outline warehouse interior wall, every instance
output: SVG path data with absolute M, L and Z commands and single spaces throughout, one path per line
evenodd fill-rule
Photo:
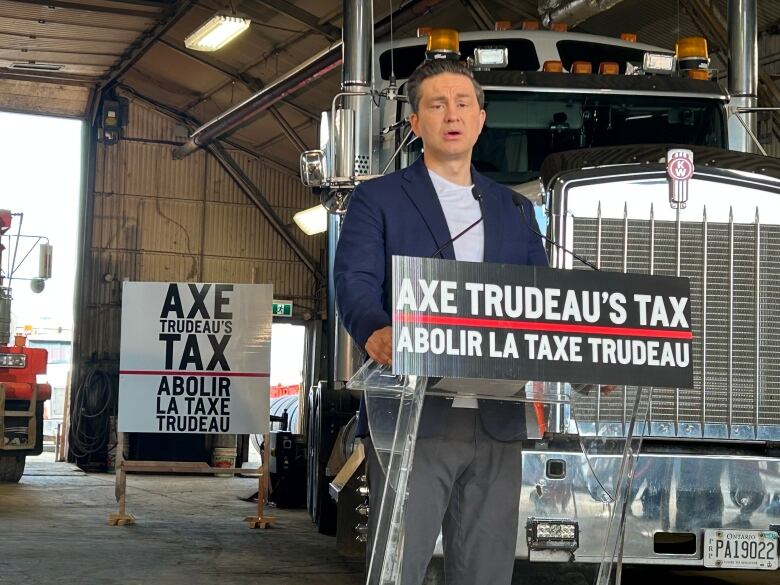
M 188 132 L 177 120 L 131 98 L 122 137 L 114 144 L 98 141 L 97 127 L 85 124 L 82 182 L 82 207 L 74 318 L 74 356 L 71 404 L 92 404 L 96 413 L 102 413 L 98 422 L 87 424 L 83 417 L 70 419 L 69 437 L 82 447 L 74 451 L 71 443 L 69 459 L 100 461 L 104 455 L 87 453 L 89 443 L 111 445 L 109 414 L 116 403 L 120 348 L 122 290 L 123 282 L 209 282 L 273 284 L 274 298 L 293 301 L 295 320 L 320 324 L 325 292 L 315 276 L 209 152 L 200 151 L 180 161 L 174 161 L 171 152 Z M 241 151 L 228 151 L 240 167 L 269 202 L 298 243 L 312 258 L 322 260 L 326 243 L 324 236 L 307 236 L 298 230 L 291 217 L 298 211 L 317 203 L 296 177 Z M 79 435 L 99 434 L 100 441 L 78 440 Z
M 131 100 L 128 125 L 117 144 L 94 143 L 94 163 L 87 189 L 88 235 L 84 243 L 83 301 L 79 355 L 82 364 L 95 363 L 114 372 L 118 366 L 122 283 L 128 281 L 263 283 L 274 284 L 274 297 L 293 301 L 297 318 L 318 318 L 324 293 L 311 271 L 305 266 L 257 208 L 246 197 L 210 154 L 202 150 L 180 161 L 172 160 L 171 151 L 181 140 L 182 128 L 173 120 L 143 104 Z M 316 203 L 297 177 L 268 166 L 243 152 L 230 152 L 311 256 L 322 259 L 326 242 L 323 236 L 305 236 L 292 221 L 293 214 Z

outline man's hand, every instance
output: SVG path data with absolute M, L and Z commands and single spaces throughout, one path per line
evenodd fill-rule
M 387 326 L 377 330 L 370 336 L 366 342 L 365 348 L 369 356 L 378 363 L 385 365 L 391 365 L 392 361 L 392 326 Z

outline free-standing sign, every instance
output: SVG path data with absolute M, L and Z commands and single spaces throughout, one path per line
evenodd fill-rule
M 393 257 L 393 301 L 394 373 L 440 377 L 551 381 L 689 388 L 693 387 L 693 362 L 689 279 L 684 278 L 481 263 L 402 257 Z
M 148 283 L 126 282 L 123 289 L 118 430 L 123 432 L 202 433 L 246 434 L 268 432 L 269 402 L 272 286 L 249 284 Z

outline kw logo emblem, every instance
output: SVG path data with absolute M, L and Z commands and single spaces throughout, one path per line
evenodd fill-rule
M 679 151 L 671 151 L 670 154 L 667 166 L 667 172 L 672 179 L 680 181 L 686 181 L 690 179 L 694 172 L 694 165 L 692 159 L 685 155 L 691 151 L 677 150 Z
M 688 183 L 694 174 L 693 151 L 686 149 L 672 149 L 667 152 L 667 165 L 666 169 L 669 180 L 669 190 L 670 204 L 673 209 L 685 209 L 688 198 Z

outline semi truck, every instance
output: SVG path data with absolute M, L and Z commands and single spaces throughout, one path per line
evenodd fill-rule
M 748 143 L 756 137 L 726 92 L 712 77 L 705 38 L 682 38 L 673 50 L 642 44 L 631 33 L 616 38 L 524 26 L 519 29 L 459 33 L 453 30 L 419 30 L 418 37 L 373 46 L 368 19 L 345 14 L 342 89 L 322 119 L 319 149 L 301 154 L 301 175 L 329 211 L 329 267 L 351 191 L 362 182 L 409 165 L 421 155 L 422 145 L 409 128 L 410 107 L 404 96 L 404 81 L 425 58 L 466 59 L 485 92 L 486 125 L 472 153 L 475 169 L 532 200 L 553 268 L 592 270 L 575 255 L 602 270 L 686 276 L 691 279 L 695 331 L 704 332 L 694 344 L 695 383 L 692 389 L 654 388 L 646 418 L 636 429 L 643 443 L 636 467 L 620 554 L 626 563 L 776 570 L 780 519 L 780 372 L 775 373 L 778 342 L 775 238 L 780 167 L 775 159 L 729 151 L 730 125 L 747 129 Z M 595 447 L 626 434 L 627 402 L 635 389 L 619 388 L 574 415 L 569 407 L 545 407 L 541 423 L 524 444 L 517 559 L 599 564 L 616 495 L 610 489 L 621 457 Z M 306 414 L 309 451 L 309 509 L 322 531 L 337 530 L 338 544 L 346 550 L 366 541 L 366 515 L 373 512 L 353 439 L 355 398 L 344 387 L 362 358 L 338 322 L 332 286 L 329 301 L 331 363 L 328 379 L 312 389 Z M 669 148 L 687 151 L 693 168 L 687 205 L 671 207 L 666 159 Z M 546 521 L 575 523 L 573 542 L 556 548 L 532 537 L 535 526 Z M 742 538 L 771 543 L 732 550 L 728 542 Z M 745 138 L 732 135 L 732 148 L 745 144 Z

